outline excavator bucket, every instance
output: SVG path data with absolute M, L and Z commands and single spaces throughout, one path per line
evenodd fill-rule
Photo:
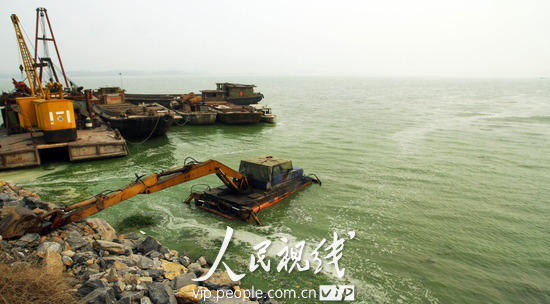
M 41 221 L 34 212 L 26 208 L 22 207 L 3 207 L 1 217 L 0 233 L 4 239 L 9 239 L 15 237 L 21 236 L 29 232 L 36 232 L 40 231 L 41 227 Z

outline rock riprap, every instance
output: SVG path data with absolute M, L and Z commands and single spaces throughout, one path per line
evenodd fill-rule
M 232 282 L 226 272 L 217 270 L 210 279 L 203 282 L 197 282 L 192 280 L 208 272 L 211 262 L 206 256 L 193 259 L 184 252 L 172 251 L 150 235 L 144 236 L 133 232 L 120 235 L 102 218 L 89 218 L 72 223 L 44 235 L 29 233 L 18 238 L 0 239 L 0 262 L 14 266 L 25 263 L 64 275 L 73 288 L 70 292 L 83 303 L 152 303 L 156 304 L 173 303 L 210 303 L 208 299 L 200 298 L 207 290 L 215 295 L 218 290 L 240 290 L 240 282 Z M 2 214 L 11 208 L 26 208 L 37 214 L 50 211 L 58 206 L 44 202 L 36 195 L 10 182 L 0 181 L 0 227 L 2 223 Z M 276 303 L 271 299 L 262 299 L 255 301 L 238 299 L 243 303 Z M 235 303 L 233 299 L 220 299 L 219 303 Z

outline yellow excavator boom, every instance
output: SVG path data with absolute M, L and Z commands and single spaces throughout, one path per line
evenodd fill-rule
M 137 176 L 136 181 L 124 187 L 109 193 L 101 193 L 89 199 L 68 206 L 62 209 L 57 209 L 42 215 L 34 217 L 29 215 L 28 211 L 12 212 L 1 226 L 2 230 L 0 232 L 4 238 L 9 238 L 22 235 L 28 232 L 37 232 L 44 233 L 97 213 L 107 208 L 140 194 L 150 194 L 174 186 L 211 174 L 216 174 L 229 189 L 240 192 L 245 191 L 249 186 L 246 176 L 215 160 L 210 160 L 203 162 L 192 162 L 181 167 L 143 177 Z

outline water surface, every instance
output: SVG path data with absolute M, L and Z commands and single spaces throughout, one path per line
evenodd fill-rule
M 231 222 L 181 203 L 189 193 L 193 182 L 129 200 L 98 214 L 114 225 L 126 216 L 138 213 L 153 214 L 162 220 L 158 227 L 142 229 L 177 250 L 184 250 L 196 256 L 205 251 L 215 258 L 228 225 L 236 231 L 225 258 L 237 272 L 247 274 L 242 284 L 259 288 L 317 288 L 321 284 L 355 284 L 358 302 L 374 303 L 550 303 L 550 152 L 550 82 L 546 80 L 423 79 L 296 77 L 124 76 L 124 88 L 130 93 L 183 93 L 214 88 L 215 82 L 229 81 L 256 84 L 278 117 L 276 125 L 234 126 L 222 125 L 173 127 L 166 137 L 151 140 L 141 145 L 129 145 L 129 157 L 71 164 L 55 163 L 37 168 L 0 173 L 0 178 L 14 180 L 48 200 L 60 203 L 76 202 L 107 189 L 115 189 L 133 181 L 135 173 L 146 174 L 181 165 L 188 155 L 200 160 L 216 159 L 236 169 L 241 159 L 262 155 L 271 155 L 292 159 L 295 165 L 319 176 L 323 182 L 322 187 L 312 186 L 260 214 L 264 228 L 249 223 Z M 256 271 L 251 274 L 247 268 L 252 246 L 268 238 L 281 248 L 281 236 L 289 239 L 291 244 L 304 240 L 310 250 L 324 238 L 330 240 L 335 231 L 343 236 L 349 231 L 356 231 L 355 239 L 346 241 L 340 265 L 346 269 L 345 280 L 339 280 L 330 265 L 319 275 L 311 271 L 286 273 Z M 73 80 L 86 87 L 121 84 L 119 75 L 110 78 L 88 77 Z M 214 177 L 206 177 L 196 182 L 215 186 L 222 183 Z M 3 80 L 2 89 L 10 90 L 9 81 Z

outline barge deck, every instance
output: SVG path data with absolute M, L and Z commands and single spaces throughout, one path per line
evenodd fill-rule
M 33 166 L 37 166 L 41 164 L 40 151 L 56 149 L 65 149 L 68 153 L 69 161 L 75 161 L 124 156 L 128 153 L 125 140 L 114 132 L 102 129 L 93 129 L 91 130 L 77 130 L 77 139 L 74 141 L 49 144 L 44 141 L 44 137 L 42 132 L 38 131 L 33 134 L 29 133 L 16 134 L 8 136 L 4 134 L 0 135 L 0 170 L 5 170 L 9 169 Z

